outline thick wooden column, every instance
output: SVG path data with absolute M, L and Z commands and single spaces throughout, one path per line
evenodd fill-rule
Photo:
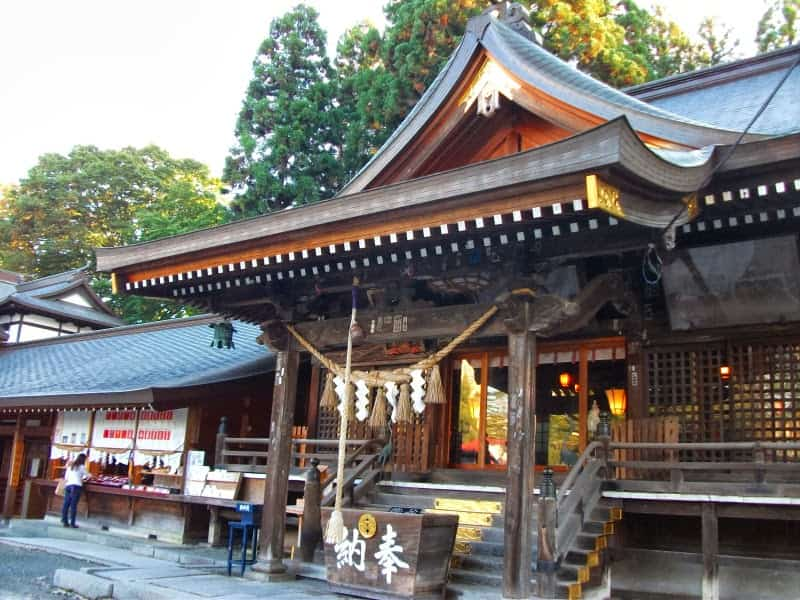
M 515 313 L 507 320 L 509 357 L 509 389 L 506 498 L 504 520 L 504 545 L 503 598 L 527 598 L 530 592 L 532 573 L 532 550 L 533 542 L 532 529 L 535 449 L 535 390 L 536 350 L 535 333 L 528 331 L 533 311 L 532 304 L 525 302 L 515 303 Z
M 253 565 L 253 571 L 267 576 L 284 574 L 286 570 L 283 560 L 283 553 L 289 473 L 291 460 L 292 442 L 291 436 L 294 416 L 299 360 L 299 353 L 290 346 L 287 350 L 278 351 L 271 412 L 270 439 L 267 461 L 267 470 L 258 563 Z
M 21 412 L 17 415 L 17 422 L 15 427 L 10 456 L 8 474 L 2 513 L 3 518 L 7 520 L 14 516 L 14 506 L 18 487 L 21 479 L 22 466 L 24 451 L 23 422 L 23 416 Z
M 701 514 L 702 522 L 703 577 L 702 582 L 702 600 L 719 600 L 719 567 L 718 534 L 718 521 L 716 505 L 710 502 L 704 502 L 702 506 Z

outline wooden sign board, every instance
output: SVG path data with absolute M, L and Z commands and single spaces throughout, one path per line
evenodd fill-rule
M 445 591 L 459 517 L 449 514 L 407 514 L 351 509 L 342 509 L 347 537 L 341 544 L 325 544 L 325 560 L 328 581 L 334 591 L 373 599 L 406 598 L 442 598 Z M 322 508 L 323 529 L 327 525 L 332 509 Z
M 202 492 L 202 496 L 232 500 L 237 498 L 241 481 L 241 473 L 221 470 L 216 470 L 208 473 L 206 477 L 206 482 Z

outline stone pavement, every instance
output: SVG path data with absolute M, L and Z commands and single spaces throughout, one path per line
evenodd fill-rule
M 112 597 L 121 600 L 193 600 L 207 599 L 250 600 L 267 597 L 273 600 L 332 600 L 345 598 L 330 591 L 325 581 L 318 579 L 322 574 L 321 568 L 304 573 L 318 578 L 301 577 L 282 582 L 266 583 L 236 576 L 227 576 L 224 550 L 199 546 L 174 545 L 115 535 L 85 527 L 76 530 L 66 529 L 52 522 L 16 520 L 0 531 L 0 542 L 90 561 L 99 565 L 75 570 L 60 569 L 55 572 L 54 585 L 74 592 L 88 599 Z M 463 600 L 477 600 L 500 598 L 500 590 L 478 586 L 459 586 L 448 590 L 448 598 Z

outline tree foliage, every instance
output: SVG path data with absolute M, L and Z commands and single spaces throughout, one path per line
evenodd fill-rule
M 798 12 L 800 12 L 800 0 L 773 0 L 759 21 L 755 40 L 760 52 L 765 52 L 774 50 L 797 43 L 800 39 L 800 20 L 798 20 Z
M 206 166 L 190 159 L 175 159 L 157 146 L 149 146 L 141 149 L 101 150 L 93 146 L 76 146 L 68 155 L 44 154 L 18 185 L 5 191 L 0 206 L 0 266 L 35 276 L 43 276 L 94 263 L 94 248 L 140 242 L 226 222 L 228 211 L 216 201 L 220 183 L 211 177 Z M 129 321 L 150 320 L 164 314 L 181 314 L 183 310 L 145 300 L 126 297 L 112 301 Z M 98 280 L 98 290 L 107 297 L 111 286 Z
M 263 41 L 253 62 L 253 76 L 247 90 L 235 128 L 237 142 L 226 161 L 224 179 L 232 185 L 237 195 L 232 207 L 237 216 L 248 216 L 312 202 L 331 196 L 341 184 L 341 166 L 339 161 L 341 137 L 335 105 L 335 86 L 331 83 L 332 71 L 326 52 L 326 36 L 317 21 L 318 15 L 314 9 L 301 4 L 285 15 L 272 21 L 268 37 Z

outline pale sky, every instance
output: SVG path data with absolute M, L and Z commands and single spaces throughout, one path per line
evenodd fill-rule
M 233 141 L 233 128 L 251 73 L 251 63 L 259 45 L 268 32 L 270 21 L 297 4 L 295 0 L 13 0 L 3 3 L 0 22 L 0 183 L 12 183 L 24 176 L 40 155 L 49 152 L 67 153 L 76 144 L 92 144 L 105 149 L 156 143 L 178 158 L 187 157 L 206 163 L 217 176 L 221 173 L 227 151 Z M 687 32 L 694 33 L 703 15 L 716 15 L 735 28 L 746 56 L 752 53 L 757 22 L 764 9 L 763 0 L 662 0 L 668 12 Z M 320 13 L 321 26 L 327 31 L 331 53 L 341 32 L 365 18 L 381 24 L 383 0 L 310 0 Z

